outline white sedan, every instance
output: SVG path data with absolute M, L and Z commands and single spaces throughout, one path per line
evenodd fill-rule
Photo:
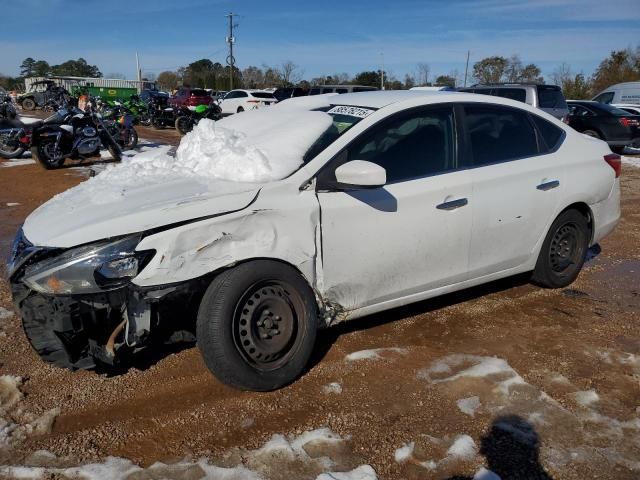
M 228 92 L 221 101 L 220 106 L 224 115 L 228 115 L 256 109 L 272 105 L 278 102 L 271 92 L 259 90 L 248 90 L 239 89 Z
M 191 331 L 191 320 L 197 323 L 194 334 L 208 368 L 223 382 L 241 389 L 272 390 L 296 380 L 309 361 L 319 328 L 529 271 L 533 282 L 548 288 L 564 288 L 577 278 L 589 248 L 613 230 L 620 219 L 620 159 L 602 141 L 584 136 L 539 109 L 507 99 L 472 94 L 392 91 L 347 94 L 316 99 L 293 99 L 269 109 L 230 117 L 215 123 L 203 120 L 179 147 L 176 159 L 140 155 L 54 198 L 30 215 L 16 238 L 8 268 L 15 303 L 19 306 L 27 336 L 44 360 L 70 368 L 87 368 L 96 362 L 116 364 L 123 350 L 138 349 L 157 338 L 167 340 L 169 330 Z M 149 171 L 167 167 L 152 183 Z

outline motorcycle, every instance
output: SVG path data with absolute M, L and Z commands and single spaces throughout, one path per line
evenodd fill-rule
M 3 98 L 0 94 L 0 119 L 5 118 L 11 120 L 15 119 L 17 114 L 15 107 L 13 104 L 10 96 L 6 94 Z
M 208 105 L 199 105 L 193 110 L 184 107 L 179 110 L 176 116 L 175 123 L 175 128 L 183 135 L 191 131 L 195 125 L 197 125 L 200 120 L 204 118 L 210 119 L 216 121 L 222 119 L 222 112 L 220 106 L 213 102 Z
M 130 150 L 136 148 L 138 141 L 138 134 L 134 127 L 135 119 L 134 115 L 126 108 L 122 106 L 115 106 L 111 108 L 102 109 L 101 117 L 110 134 L 119 144 L 125 150 Z
M 175 122 L 176 111 L 173 107 L 169 107 L 167 103 L 167 99 L 163 97 L 152 97 L 149 102 L 149 109 L 150 123 L 154 128 L 159 129 L 165 128 L 167 126 L 174 126 Z
M 120 161 L 122 153 L 121 147 L 111 134 L 110 129 L 92 108 L 87 112 L 65 105 L 59 109 L 56 113 L 45 120 L 33 130 L 31 142 L 31 152 L 34 159 L 46 169 L 53 169 L 62 167 L 67 158 L 75 159 L 98 155 L 102 144 L 106 148 L 115 160 Z

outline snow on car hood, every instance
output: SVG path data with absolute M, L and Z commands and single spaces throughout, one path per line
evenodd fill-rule
M 145 152 L 123 160 L 121 164 L 109 167 L 105 171 L 75 187 L 54 197 L 34 211 L 27 219 L 23 227 L 26 238 L 35 245 L 65 248 L 97 240 L 146 230 L 157 227 L 246 208 L 253 200 L 264 183 L 287 177 L 301 165 L 303 156 L 313 143 L 331 124 L 331 117 L 324 112 L 274 112 L 270 115 L 258 111 L 248 112 L 217 122 L 202 120 L 195 129 L 183 138 L 174 157 L 169 154 L 169 146 Z

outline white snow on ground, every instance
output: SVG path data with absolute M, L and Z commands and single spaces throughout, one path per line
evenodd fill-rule
M 370 360 L 376 360 L 384 358 L 389 353 L 395 353 L 406 354 L 406 349 L 393 347 L 395 348 L 383 348 L 364 350 L 353 352 L 345 356 L 345 360 L 349 361 Z
M 587 391 L 579 391 L 574 393 L 577 402 L 581 405 L 586 407 L 598 401 L 599 397 L 596 391 L 592 389 Z
M 341 394 L 342 392 L 342 387 L 340 383 L 336 382 L 332 382 L 328 384 L 323 386 L 322 389 L 323 393 L 328 394 Z
M 35 160 L 31 159 L 7 159 L 9 160 L 4 160 L 0 164 L 0 168 L 5 168 L 21 166 L 25 165 L 36 164 Z
M 394 454 L 394 458 L 396 462 L 401 463 L 405 462 L 412 456 L 415 446 L 415 442 L 410 442 L 405 444 L 401 447 L 397 449 Z
M 13 312 L 2 307 L 0 307 L 0 320 L 2 320 L 13 317 L 14 313 Z
M 454 441 L 454 442 L 448 450 L 446 455 L 449 457 L 457 457 L 463 459 L 471 459 L 476 456 L 478 450 L 476 445 L 473 439 L 468 435 L 459 435 Z
M 471 480 L 502 480 L 500 476 L 499 476 L 493 472 L 483 467 L 482 467 L 475 473 L 473 479 Z
M 234 457 L 242 459 L 242 463 L 232 467 L 220 467 L 203 458 L 196 460 L 187 459 L 170 465 L 158 462 L 147 468 L 143 468 L 126 459 L 110 457 L 99 463 L 91 463 L 69 468 L 63 468 L 52 466 L 37 467 L 0 465 L 0 476 L 41 479 L 62 476 L 72 478 L 83 478 L 89 480 L 116 480 L 125 479 L 134 473 L 137 478 L 170 479 L 203 478 L 221 480 L 259 480 L 272 477 L 271 472 L 277 471 L 279 476 L 290 467 L 294 469 L 304 463 L 305 470 L 320 480 L 378 480 L 375 471 L 368 465 L 363 465 L 349 471 L 337 472 L 335 462 L 329 457 L 335 446 L 339 446 L 346 441 L 327 428 L 305 432 L 298 436 L 274 435 L 262 448 L 251 451 L 240 450 Z M 50 454 L 38 456 L 50 465 L 55 465 L 56 457 Z M 296 478 L 295 473 L 290 478 Z
M 473 396 L 467 398 L 461 399 L 456 402 L 458 407 L 460 411 L 472 417 L 475 416 L 475 411 L 482 405 L 478 396 Z
M 29 124 L 34 123 L 40 120 L 40 118 L 29 116 L 19 115 L 17 119 L 24 123 L 25 124 Z
M 6 203 L 7 208 L 8 207 L 12 207 L 21 205 L 20 203 L 14 202 L 10 202 Z
M 622 156 L 622 163 L 636 167 L 640 167 L 640 158 L 636 157 L 632 157 Z

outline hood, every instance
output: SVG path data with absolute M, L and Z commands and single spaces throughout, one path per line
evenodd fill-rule
M 35 246 L 67 248 L 103 239 L 147 230 L 172 224 L 244 209 L 253 202 L 261 188 L 261 184 L 218 181 L 202 181 L 195 178 L 182 178 L 149 185 L 131 186 L 115 191 L 95 182 L 97 176 L 54 197 L 34 211 L 26 220 L 23 226 L 24 235 Z

